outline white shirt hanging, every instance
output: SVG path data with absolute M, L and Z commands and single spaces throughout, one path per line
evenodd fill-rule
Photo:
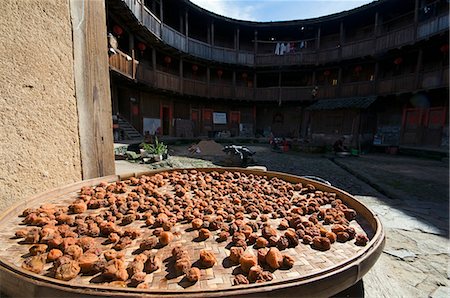
M 275 51 L 275 55 L 280 55 L 280 43 L 277 43 L 276 46 Z

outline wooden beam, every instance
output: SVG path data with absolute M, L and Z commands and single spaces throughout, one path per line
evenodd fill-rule
M 70 0 L 70 11 L 72 23 L 74 51 L 74 71 L 75 89 L 79 122 L 79 132 L 83 179 L 87 179 L 114 174 L 115 172 L 112 125 L 112 117 L 109 72 L 106 24 L 106 13 L 104 0 L 91 1 L 87 0 Z

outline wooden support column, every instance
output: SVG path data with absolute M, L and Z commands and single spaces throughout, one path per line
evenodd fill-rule
M 337 86 L 336 85 L 337 89 L 337 93 L 339 97 L 341 94 L 341 90 L 342 82 L 341 84 L 342 76 L 342 67 L 339 67 L 338 71 Z
M 423 54 L 423 49 L 421 48 L 418 53 L 416 65 L 415 74 L 415 82 L 414 87 L 415 89 L 419 89 L 419 83 L 421 71 L 422 66 Z
M 317 36 L 316 41 L 317 39 L 316 46 L 316 50 L 319 50 L 320 49 L 321 33 L 321 28 L 319 25 L 317 32 Z
M 210 33 L 211 31 L 211 45 L 214 46 L 215 42 L 214 26 L 214 22 L 212 20 L 210 27 L 211 25 Z
M 155 72 L 157 68 L 156 67 L 156 49 L 154 48 L 152 48 L 152 67 Z
M 187 9 L 185 12 L 185 28 L 186 44 L 186 51 L 189 52 L 189 24 L 188 19 L 189 17 Z
M 278 73 L 278 103 L 281 107 L 281 79 L 282 81 L 281 69 Z
M 340 33 L 339 50 L 339 60 L 341 59 L 342 55 L 342 47 L 345 41 L 345 34 L 344 23 L 342 20 L 340 23 Z
M 258 47 L 257 41 L 258 39 L 258 32 L 256 29 L 254 32 L 254 53 L 255 57 L 257 55 Z
M 111 101 L 107 42 L 105 1 L 70 0 L 70 11 L 73 34 L 74 72 L 75 90 L 79 123 L 78 122 L 83 179 L 87 179 L 115 174 Z
M 417 29 L 418 25 L 419 11 L 419 0 L 415 0 L 414 17 L 414 40 L 418 39 L 417 38 Z
M 236 72 L 234 69 L 232 73 L 232 78 L 233 92 L 233 96 L 236 96 Z
M 313 89 L 316 85 L 316 72 L 317 71 L 313 70 L 312 75 L 312 81 Z
M 235 55 L 235 63 L 239 63 L 239 46 L 240 48 L 239 40 L 240 32 L 239 28 L 237 28 L 235 29 L 234 38 L 234 48 L 236 52 Z
M 209 99 L 210 95 L 210 69 L 209 64 L 206 69 L 207 85 L 207 96 Z
M 179 67 L 179 74 L 180 82 L 180 86 L 179 86 L 181 94 L 183 94 L 184 90 L 183 91 L 184 87 L 183 72 L 183 60 L 184 59 L 180 58 Z
M 160 17 L 161 25 L 163 25 L 164 18 L 163 13 L 163 0 L 160 0 Z
M 257 78 L 256 71 L 254 72 L 253 85 L 253 100 L 255 100 L 256 96 L 257 80 Z

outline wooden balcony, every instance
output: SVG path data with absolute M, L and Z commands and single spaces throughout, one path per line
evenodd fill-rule
M 136 77 L 136 72 L 137 66 L 139 62 L 127 54 L 117 49 L 115 54 L 110 55 L 109 57 L 109 61 L 110 69 L 111 69 L 131 79 L 135 79 Z
M 142 15 L 142 22 L 145 27 L 158 38 L 161 38 L 161 22 L 147 7 L 143 6 Z
M 370 81 L 365 81 L 363 82 L 358 82 L 342 84 L 340 92 L 340 97 L 348 97 L 361 96 L 365 96 L 375 94 L 375 83 Z
M 241 100 L 254 100 L 254 90 L 256 89 L 252 88 L 239 86 L 237 86 L 235 90 L 235 98 Z
M 279 101 L 280 89 L 279 87 L 268 87 L 266 88 L 256 88 L 255 99 L 257 101 Z
M 380 36 L 376 40 L 376 44 L 375 48 L 376 52 L 381 52 L 387 49 L 395 48 L 401 46 L 408 44 L 412 44 L 414 41 L 414 30 L 415 32 L 414 24 L 413 24 L 394 30 L 387 32 Z
M 426 21 L 419 24 L 417 28 L 417 38 L 425 38 L 432 35 L 442 31 L 448 30 L 449 22 L 449 17 L 448 13 L 444 13 L 446 14 L 439 15 L 439 16 Z
M 365 39 L 367 40 L 358 41 L 344 44 L 342 47 L 341 58 L 359 57 L 371 55 L 374 53 L 374 39 Z
M 280 97 L 282 101 L 307 101 L 312 99 L 311 94 L 312 88 L 313 90 L 313 86 L 307 86 L 303 87 L 282 87 L 280 91 L 281 92 Z
M 233 85 L 227 84 L 219 84 L 215 83 L 217 84 L 210 84 L 209 91 L 209 96 L 215 98 L 222 98 L 231 99 L 235 96 L 234 95 Z
M 195 80 L 188 79 L 184 79 L 183 82 L 183 93 L 186 94 L 193 95 L 201 97 L 206 97 L 208 96 L 207 91 L 207 86 L 206 82 Z
M 254 52 L 244 51 L 237 51 L 233 49 L 211 46 L 213 45 L 192 38 L 188 38 L 176 30 L 165 25 L 142 4 L 140 0 L 122 0 L 128 7 L 135 17 L 140 22 L 155 36 L 162 39 L 165 43 L 179 50 L 203 59 L 232 64 L 238 64 L 252 66 L 256 64 L 261 66 L 311 64 L 320 63 L 320 64 L 352 58 L 371 55 L 391 49 L 414 43 L 418 40 L 426 38 L 434 34 L 448 30 L 449 15 L 446 13 L 417 24 L 412 23 L 406 26 L 380 33 L 377 37 L 356 41 L 349 40 L 342 44 L 338 47 L 339 40 L 326 40 L 327 36 L 322 37 L 321 49 L 306 49 L 295 54 L 288 54 L 281 56 L 277 56 L 274 54 L 257 54 L 255 58 Z
M 448 65 L 447 67 L 434 70 L 428 71 L 421 73 L 419 81 L 419 88 L 422 89 L 438 88 L 441 87 L 448 86 L 448 72 L 449 70 Z
M 377 83 L 377 94 L 396 94 L 404 92 L 408 92 L 416 90 L 415 81 L 415 73 L 400 76 L 393 78 L 378 80 Z
M 155 79 L 154 87 L 161 89 L 168 90 L 175 92 L 180 92 L 180 79 L 178 76 L 170 74 L 160 71 L 154 71 L 154 75 Z
M 184 52 L 187 52 L 187 46 L 186 39 L 185 35 L 184 35 L 177 31 L 165 25 L 162 28 L 162 40 L 167 44 L 175 48 Z

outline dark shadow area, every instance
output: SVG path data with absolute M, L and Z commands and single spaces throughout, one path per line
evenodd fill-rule
M 331 298 L 360 298 L 365 297 L 364 288 L 364 284 L 362 279 L 352 286 L 346 289 L 335 295 L 330 297 Z

